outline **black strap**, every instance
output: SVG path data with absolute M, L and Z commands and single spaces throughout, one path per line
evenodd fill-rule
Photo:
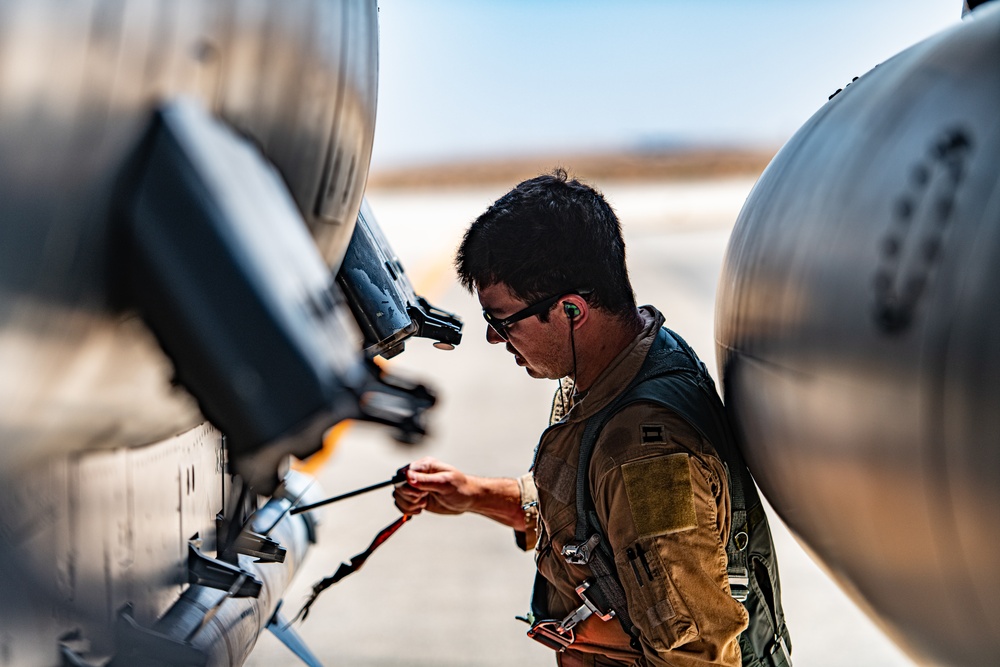
M 400 484 L 406 482 L 406 473 L 409 468 L 409 464 L 399 469 L 391 479 L 351 491 L 300 507 L 293 507 L 289 510 L 289 514 L 294 515 L 310 511 L 329 504 L 354 497 L 375 490 L 391 485 Z

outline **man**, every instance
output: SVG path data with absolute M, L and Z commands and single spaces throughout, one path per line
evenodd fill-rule
M 597 665 L 741 665 L 739 636 L 748 623 L 747 609 L 730 595 L 726 548 L 731 526 L 730 499 L 725 468 L 715 448 L 690 421 L 666 406 L 643 400 L 600 412 L 621 396 L 637 375 L 654 345 L 678 345 L 662 327 L 665 318 L 652 306 L 637 307 L 626 270 L 624 244 L 618 219 L 600 193 L 559 171 L 523 182 L 492 205 L 467 231 L 455 261 L 462 284 L 477 294 L 487 321 L 487 341 L 503 345 L 532 378 L 560 379 L 549 428 L 542 435 L 530 473 L 519 479 L 477 477 L 430 458 L 411 463 L 405 485 L 395 491 L 396 506 L 405 514 L 477 512 L 513 528 L 521 548 L 534 548 L 539 575 L 532 603 L 533 636 L 559 651 L 558 664 L 564 667 Z M 581 465 L 597 525 L 586 545 L 579 538 L 577 465 Z M 596 583 L 603 566 L 625 594 L 612 614 Z M 584 430 L 593 417 L 608 417 L 596 437 L 589 465 L 580 464 Z M 602 542 L 609 548 L 603 565 L 586 555 Z

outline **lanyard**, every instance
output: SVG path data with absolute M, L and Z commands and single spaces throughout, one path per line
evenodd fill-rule
M 314 584 L 312 594 L 300 611 L 288 624 L 289 625 L 300 619 L 304 621 L 307 617 L 311 606 L 322 592 L 348 575 L 361 569 L 368 557 L 412 517 L 411 515 L 402 515 L 391 524 L 379 532 L 367 549 L 351 558 L 348 562 L 342 562 L 336 571 L 331 575 Z
M 311 606 L 322 592 L 345 577 L 361 569 L 368 557 L 412 517 L 411 515 L 402 515 L 392 523 L 380 531 L 375 537 L 367 549 L 354 556 L 347 562 L 342 562 L 336 571 L 331 575 L 314 584 L 312 593 L 310 597 L 295 617 L 285 626 L 286 628 L 298 620 L 304 621 L 307 617 Z M 322 506 L 390 485 L 405 482 L 407 466 L 399 470 L 393 478 L 389 480 L 330 498 L 310 505 L 292 509 L 290 514 L 298 514 Z

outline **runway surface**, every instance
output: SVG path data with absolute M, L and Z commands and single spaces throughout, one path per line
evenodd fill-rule
M 526 626 L 513 616 L 526 612 L 534 568 L 531 554 L 517 550 L 510 530 L 479 516 L 446 517 L 423 514 L 408 523 L 370 558 L 362 570 L 327 590 L 298 630 L 327 667 L 530 667 L 555 665 L 552 652 L 524 637 Z M 368 193 L 374 212 L 415 285 L 433 304 L 460 314 L 466 322 L 464 343 L 452 353 L 433 349 L 428 341 L 412 341 L 404 354 L 390 362 L 393 371 L 431 382 L 441 398 L 432 418 L 433 434 L 415 449 L 395 444 L 379 429 L 352 424 L 318 477 L 329 495 L 388 479 L 398 467 L 419 456 L 433 456 L 474 474 L 515 477 L 527 469 L 539 434 L 545 426 L 555 382 L 531 380 L 502 347 L 487 344 L 479 304 L 456 284 L 450 260 L 466 226 L 507 188 L 500 187 L 471 190 L 387 190 Z M 668 325 L 683 335 L 715 373 L 713 330 L 715 291 L 729 233 L 754 179 L 680 183 L 601 183 L 601 188 L 622 219 L 632 280 L 639 303 L 653 303 L 665 313 Z M 800 667 L 904 667 L 913 664 L 840 591 L 771 513 L 795 664 Z M 375 533 L 398 516 L 387 489 L 330 506 L 323 511 L 320 538 L 285 599 L 289 615 L 299 609 L 314 583 L 367 546 Z M 261 638 L 247 666 L 295 665 L 291 654 L 269 634 Z

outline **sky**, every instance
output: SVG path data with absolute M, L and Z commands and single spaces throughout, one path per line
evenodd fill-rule
M 826 101 L 831 93 L 899 51 L 961 20 L 961 0 L 408 0 L 379 0 L 380 42 L 379 98 L 372 169 L 471 159 L 543 153 L 655 148 L 692 144 L 779 146 Z

